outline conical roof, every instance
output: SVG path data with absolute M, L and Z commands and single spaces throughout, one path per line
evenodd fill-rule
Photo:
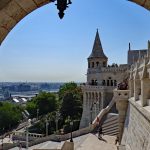
M 102 45 L 100 39 L 98 30 L 97 30 L 94 43 L 91 55 L 90 54 L 89 58 L 103 58 L 107 59 L 107 58 L 103 51 Z

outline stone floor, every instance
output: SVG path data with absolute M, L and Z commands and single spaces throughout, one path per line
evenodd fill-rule
M 115 141 L 116 137 L 110 136 L 104 135 L 106 136 L 101 137 L 103 138 L 103 140 L 99 140 L 97 137 L 97 135 L 89 134 L 88 136 L 81 144 L 78 148 L 75 149 L 78 150 L 117 150 L 117 148 L 115 144 Z
M 115 141 L 116 137 L 110 136 L 106 136 L 108 135 L 103 136 L 103 140 L 99 140 L 97 137 L 97 135 L 91 134 L 86 134 L 88 135 L 84 135 L 73 139 L 75 147 L 75 150 L 117 150 L 117 148 L 115 144 Z M 62 146 L 64 142 L 53 142 L 49 141 L 47 142 L 46 142 L 30 147 L 29 150 L 38 149 L 60 149 Z M 18 147 L 14 147 L 16 148 L 10 149 L 13 150 L 18 150 Z M 22 148 L 22 150 L 26 150 L 24 149 Z

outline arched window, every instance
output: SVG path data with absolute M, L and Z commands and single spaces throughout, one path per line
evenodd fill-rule
M 91 85 L 94 85 L 94 80 L 91 80 Z
M 107 85 L 106 84 L 105 80 L 103 80 L 102 83 L 103 86 Z
M 103 62 L 103 67 L 106 67 L 106 62 Z
M 95 85 L 98 85 L 98 83 L 96 79 L 95 81 Z
M 111 86 L 113 86 L 113 80 L 111 80 Z
M 88 62 L 88 68 L 90 68 L 90 62 Z
M 92 68 L 94 68 L 94 62 L 92 62 Z
M 109 80 L 107 80 L 107 86 L 109 86 Z
M 99 62 L 96 62 L 96 66 L 98 67 L 99 66 Z

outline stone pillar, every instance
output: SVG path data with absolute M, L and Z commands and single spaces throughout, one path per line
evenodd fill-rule
M 149 91 L 150 83 L 150 79 L 146 78 L 145 78 L 141 80 L 141 103 L 143 107 L 147 105 L 147 99 L 149 99 L 150 98 L 149 95 L 150 89 Z
M 130 79 L 129 82 L 129 86 L 130 92 L 129 97 L 133 97 L 134 95 L 134 83 L 133 79 Z
M 86 94 L 88 93 L 84 92 L 83 95 L 83 108 L 86 108 L 86 102 L 87 100 L 86 99 L 87 95 Z
M 118 134 L 119 140 L 119 144 L 121 144 L 121 141 L 123 132 L 125 119 L 128 105 L 129 94 L 129 90 L 114 90 L 114 93 L 116 101 L 116 107 L 118 111 L 119 115 L 118 126 L 119 124 L 119 136 Z
M 102 108 L 101 107 L 101 93 L 98 93 L 98 97 L 99 105 L 99 110 L 100 112 Z
M 134 95 L 135 101 L 139 100 L 139 93 L 141 89 L 141 85 L 140 81 L 141 83 L 140 79 L 134 79 Z
M 104 107 L 105 94 L 104 90 L 102 93 L 101 91 L 101 109 L 105 108 Z

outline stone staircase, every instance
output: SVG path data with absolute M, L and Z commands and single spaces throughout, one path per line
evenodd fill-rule
M 105 121 L 103 122 L 102 127 L 103 134 L 106 135 L 117 136 L 119 132 L 118 119 L 118 114 L 111 113 L 110 112 L 107 116 Z

